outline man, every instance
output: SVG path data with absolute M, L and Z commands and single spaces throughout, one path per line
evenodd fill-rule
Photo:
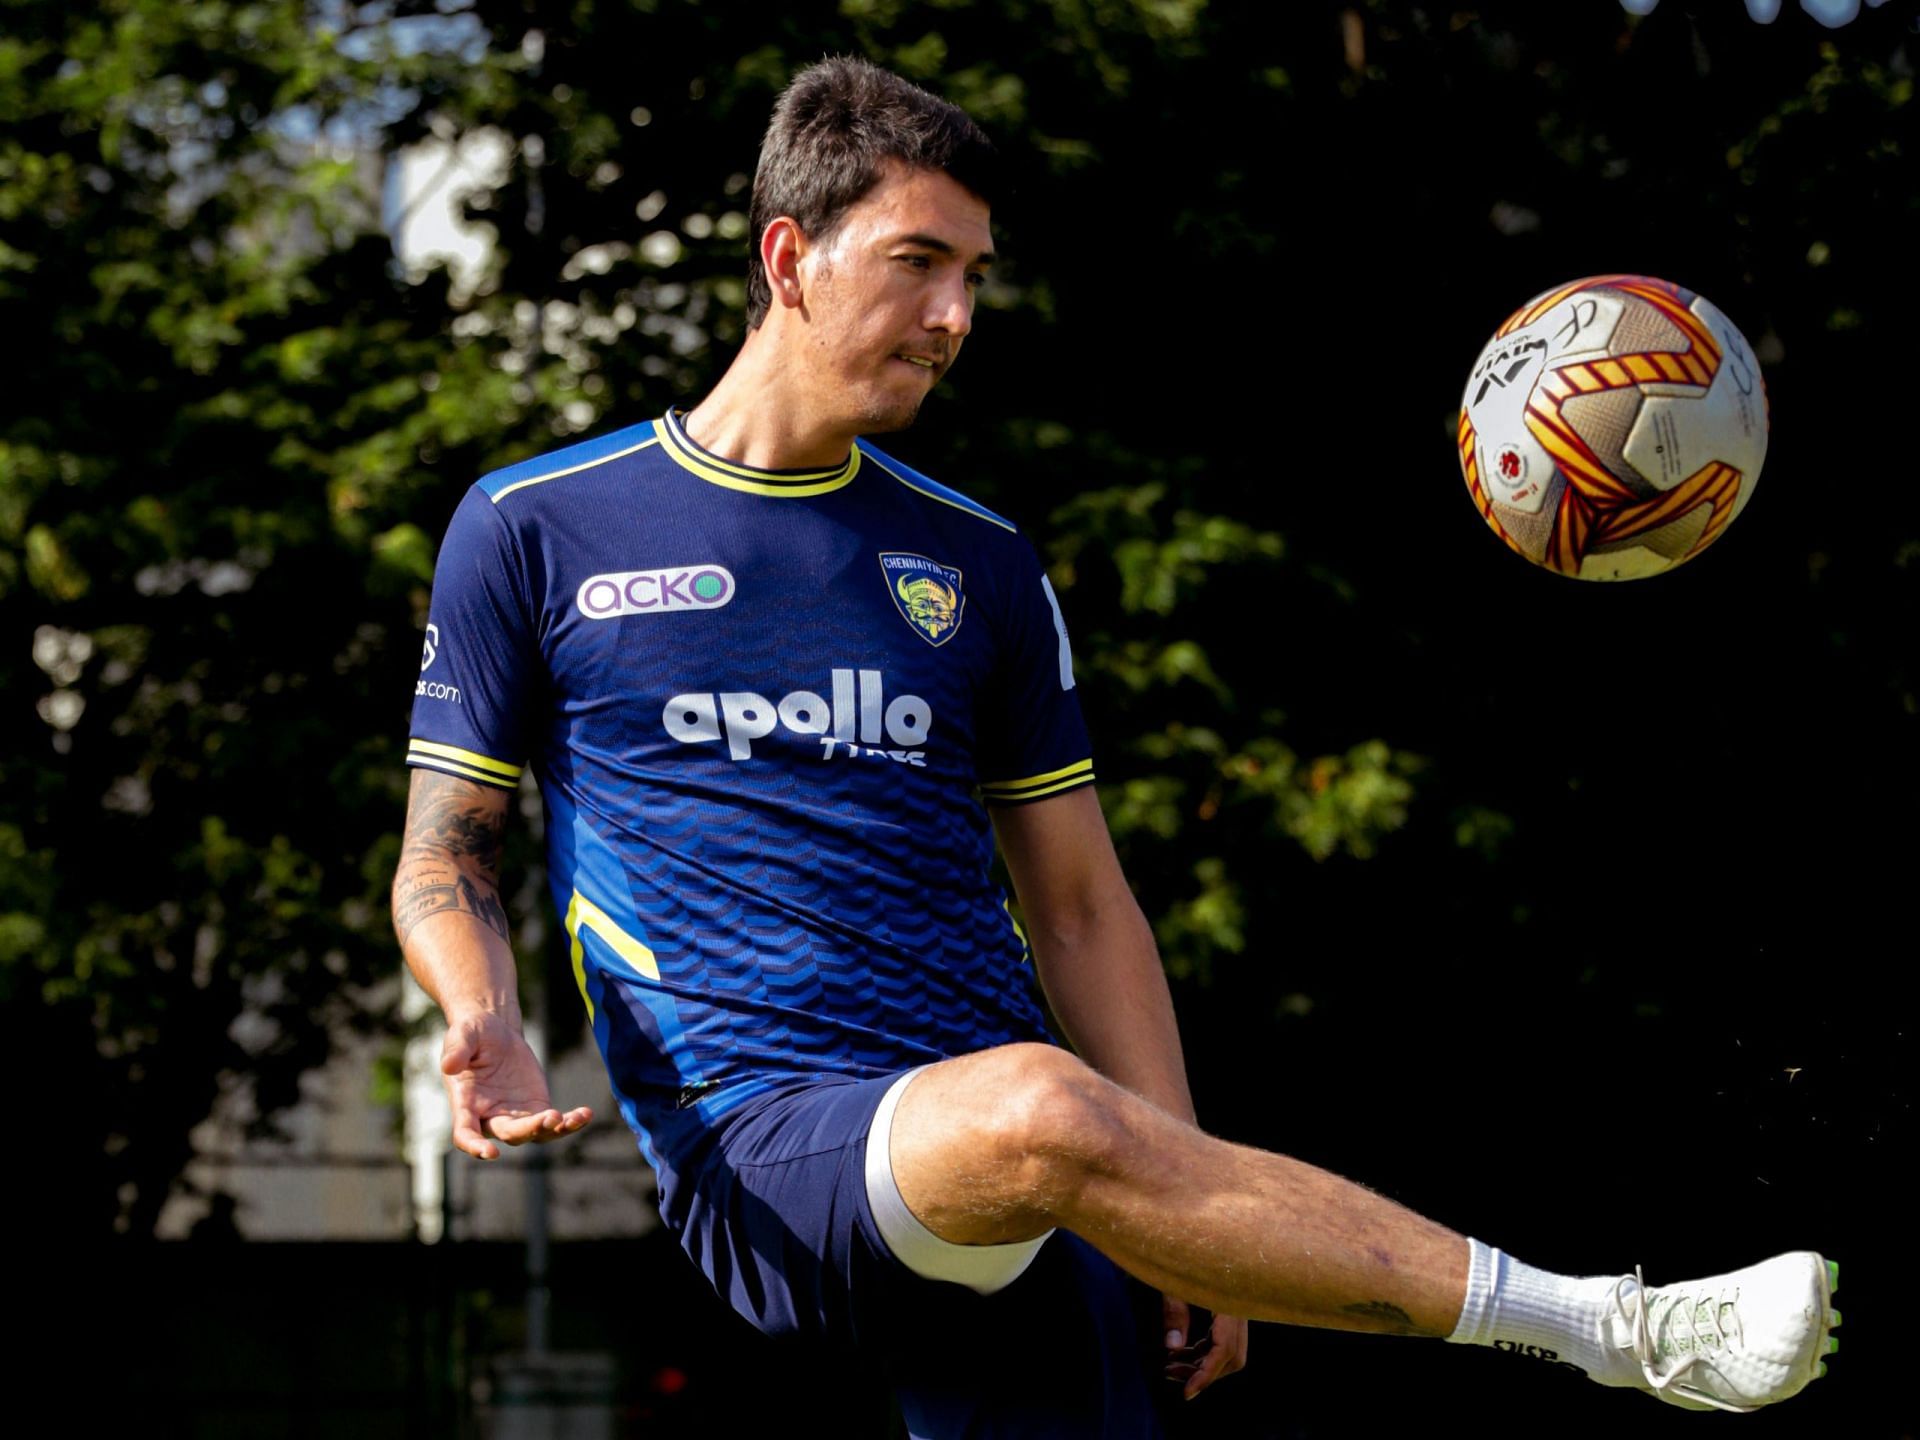
M 904 428 L 960 350 L 991 255 L 992 150 L 964 114 L 871 65 L 835 59 L 803 71 L 778 101 L 754 185 L 748 341 L 700 405 L 490 475 L 465 496 L 439 561 L 409 762 L 417 767 L 393 909 L 410 965 L 450 1021 L 443 1061 L 460 1149 L 480 1157 L 574 1133 L 591 1115 L 555 1107 L 520 1030 L 497 868 L 509 798 L 530 756 L 546 803 L 551 876 L 582 994 L 622 1110 L 659 1175 L 661 1214 L 722 1296 L 762 1329 L 849 1339 L 883 1359 L 915 1434 L 1148 1435 L 1154 1425 L 1121 1271 L 1163 1291 L 1164 1363 L 1190 1397 L 1245 1362 L 1248 1317 L 1482 1343 L 1538 1354 L 1696 1408 L 1749 1408 L 1793 1395 L 1818 1371 L 1833 1323 L 1831 1267 L 1809 1251 L 1659 1291 L 1634 1276 L 1560 1277 L 1537 1271 L 1308 1164 L 1214 1140 L 1195 1128 L 1170 1001 L 1150 932 L 1121 875 L 1099 810 L 1061 613 L 1032 551 L 1009 522 L 888 457 L 860 437 Z M 1033 970 L 1073 1050 L 1052 1044 L 1026 966 L 1028 944 L 987 874 L 996 836 L 1028 922 Z M 1011 1324 L 1067 1338 L 1062 1363 L 1008 1372 L 994 1361 Z

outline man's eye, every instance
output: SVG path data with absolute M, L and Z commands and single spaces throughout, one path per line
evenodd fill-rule
M 931 262 L 930 257 L 923 255 L 906 255 L 897 257 L 912 267 L 923 270 L 930 268 Z
M 985 274 L 980 272 L 969 272 L 966 278 L 967 283 L 970 287 L 977 288 L 984 286 L 987 278 Z

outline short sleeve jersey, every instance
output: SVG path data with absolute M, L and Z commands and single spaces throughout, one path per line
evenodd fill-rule
M 439 554 L 408 763 L 511 789 L 530 765 L 544 801 L 550 878 L 578 982 L 624 1113 L 656 1167 L 667 1173 L 722 1113 L 766 1088 L 825 1071 L 866 1078 L 1011 1041 L 1048 1039 L 1025 945 L 991 870 L 990 805 L 1019 805 L 1093 782 L 1061 611 L 1031 547 L 1009 522 L 861 442 L 833 469 L 766 472 L 732 463 L 697 446 L 672 414 L 488 475 L 464 496 Z

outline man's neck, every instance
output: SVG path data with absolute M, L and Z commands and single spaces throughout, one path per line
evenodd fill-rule
M 737 464 L 765 470 L 827 468 L 846 460 L 856 433 L 840 421 L 824 421 L 793 384 L 793 371 L 763 326 L 749 333 L 747 341 L 714 390 L 684 418 L 686 434 L 704 449 Z

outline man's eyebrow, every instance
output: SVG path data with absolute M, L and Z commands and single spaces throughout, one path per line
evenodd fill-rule
M 948 242 L 932 235 L 917 232 L 898 237 L 894 243 L 914 246 L 930 250 L 951 257 L 957 253 L 956 248 Z M 992 251 L 984 251 L 976 255 L 971 263 L 977 266 L 991 266 L 997 258 Z

